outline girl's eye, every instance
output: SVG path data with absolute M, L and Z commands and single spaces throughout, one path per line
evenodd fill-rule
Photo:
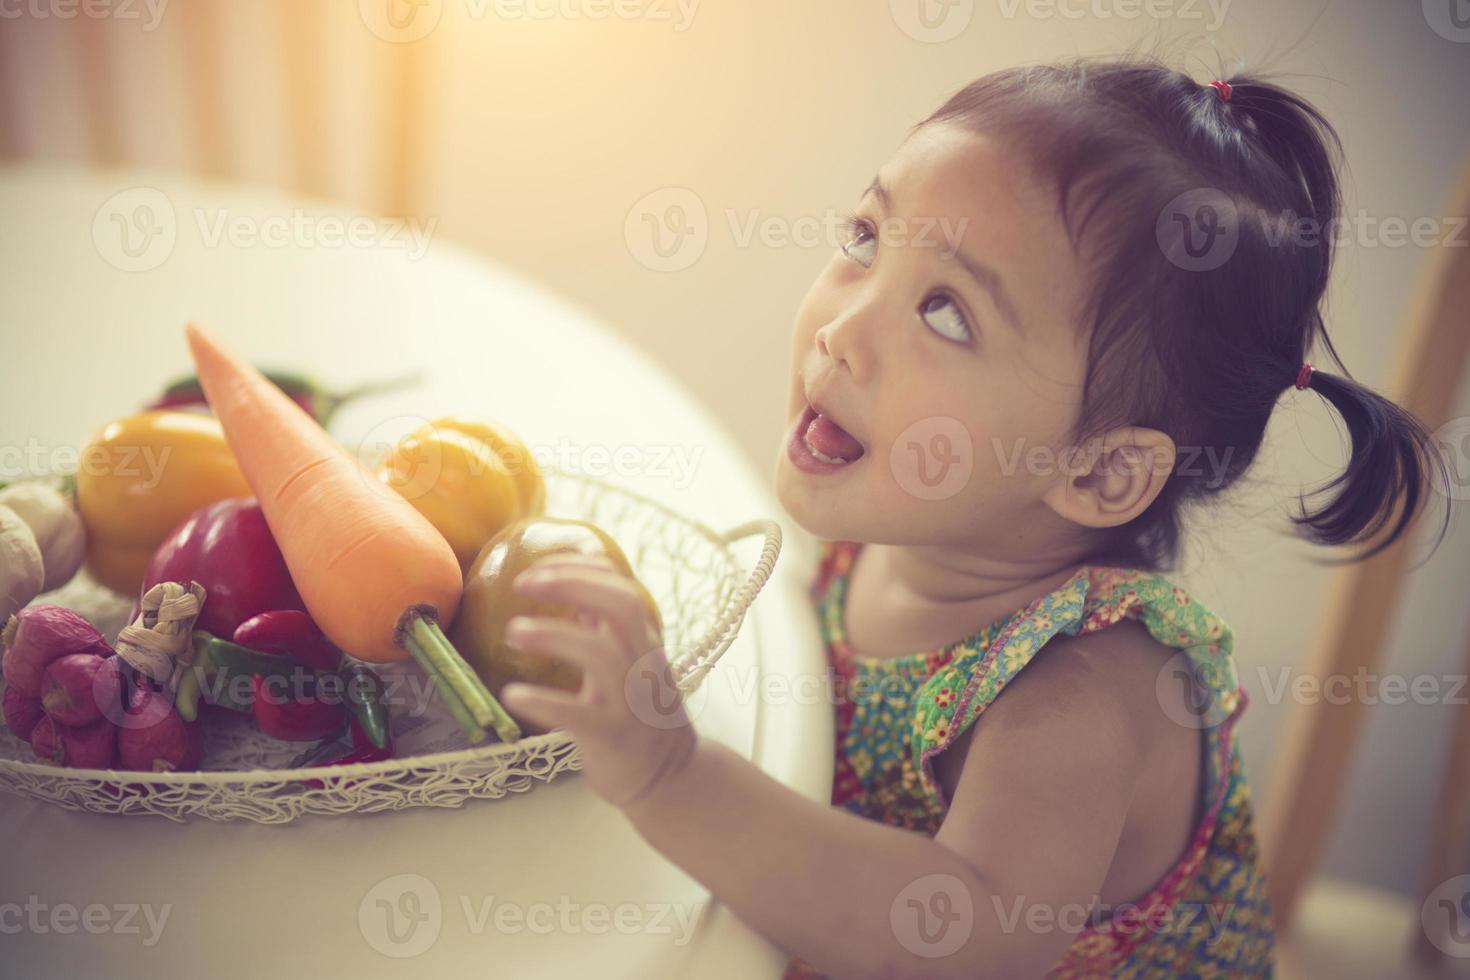
M 971 337 L 971 331 L 965 317 L 954 300 L 943 294 L 933 294 L 921 304 L 920 313 L 925 321 L 935 332 L 949 340 L 963 343 Z
M 867 222 L 851 217 L 848 221 L 849 238 L 841 247 L 843 253 L 864 267 L 870 267 L 876 255 L 877 240 Z

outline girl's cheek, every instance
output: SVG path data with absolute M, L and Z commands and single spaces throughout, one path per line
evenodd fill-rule
M 838 289 L 837 277 L 830 263 L 818 275 L 803 298 L 797 312 L 797 326 L 799 331 L 805 331 L 809 337 L 829 318 L 835 309 Z
M 1057 455 L 1049 425 L 1036 425 L 1041 408 L 1019 403 L 1000 389 L 971 379 L 931 378 L 894 400 L 882 414 L 883 432 L 874 445 L 883 476 L 907 497 L 926 504 L 952 505 L 958 515 L 974 505 L 995 506 L 1011 498 L 1020 501 L 1034 496 L 1046 481 L 1045 468 Z M 964 398 L 944 387 L 964 386 Z
M 984 478 L 985 461 L 979 457 L 984 436 L 973 421 L 963 419 L 952 406 L 933 399 L 897 406 L 882 416 L 881 434 L 870 443 L 871 476 L 877 483 L 871 493 L 894 513 L 901 513 L 928 527 L 976 491 L 978 481 Z

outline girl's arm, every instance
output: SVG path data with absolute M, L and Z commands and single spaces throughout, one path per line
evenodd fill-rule
M 661 645 L 628 581 L 606 567 L 578 559 L 550 560 L 524 573 L 517 586 L 528 598 L 579 606 L 591 622 L 578 625 L 539 618 L 512 630 L 522 649 L 559 655 L 584 667 L 584 685 L 577 695 L 512 684 L 502 694 L 509 707 L 533 720 L 571 730 L 582 746 L 584 771 L 595 791 L 624 810 L 641 835 L 770 940 L 834 977 L 1011 977 L 1043 974 L 1084 926 L 1116 849 L 1143 755 L 1127 704 L 1099 691 L 1078 640 L 1067 639 L 1029 666 L 973 730 L 958 774 L 948 818 L 937 837 L 896 829 L 799 796 L 720 744 L 697 738 L 687 721 L 655 711 L 649 681 L 663 663 Z

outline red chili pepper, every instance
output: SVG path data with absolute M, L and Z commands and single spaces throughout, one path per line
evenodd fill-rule
M 355 721 L 352 726 L 354 748 L 343 754 L 336 757 L 312 763 L 312 767 L 324 767 L 381 761 L 394 757 L 394 746 L 391 738 L 382 749 L 372 745 Z M 304 786 L 321 790 L 325 785 L 323 780 L 310 779 L 301 781 Z M 342 785 L 348 785 L 353 781 L 348 779 Z
M 145 577 L 143 592 L 162 581 L 199 582 L 206 590 L 207 599 L 195 627 L 220 637 L 231 637 L 242 622 L 266 611 L 304 608 L 258 504 L 252 498 L 236 498 L 216 502 L 197 510 L 156 551 Z
M 240 624 L 233 634 L 233 642 L 256 651 L 289 656 L 317 670 L 332 671 L 337 669 L 342 659 L 342 652 L 326 638 L 309 614 L 299 609 L 281 609 L 258 614 Z
M 258 676 L 252 678 L 252 712 L 260 731 L 273 737 L 293 741 L 311 741 L 320 739 L 340 730 L 347 717 L 341 704 L 328 702 L 314 697 L 314 692 L 306 692 L 301 699 L 296 699 L 286 684 L 272 683 L 272 679 Z
M 393 757 L 394 748 L 391 743 L 382 748 L 371 746 L 364 748 L 355 748 L 343 755 L 314 764 L 314 768 L 336 765 L 346 765 L 379 761 Z

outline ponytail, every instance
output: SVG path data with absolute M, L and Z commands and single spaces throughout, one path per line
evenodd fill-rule
M 1334 407 L 1347 428 L 1352 450 L 1344 473 L 1299 500 L 1300 514 L 1291 518 L 1309 540 L 1322 545 L 1369 544 L 1354 560 L 1364 559 L 1385 549 L 1402 535 L 1428 501 L 1433 488 L 1449 486 L 1446 464 L 1431 433 L 1408 411 L 1351 378 L 1313 371 L 1307 384 Z M 1327 497 L 1324 504 L 1309 511 L 1307 498 Z M 1438 537 L 1441 541 L 1448 526 L 1448 508 Z

